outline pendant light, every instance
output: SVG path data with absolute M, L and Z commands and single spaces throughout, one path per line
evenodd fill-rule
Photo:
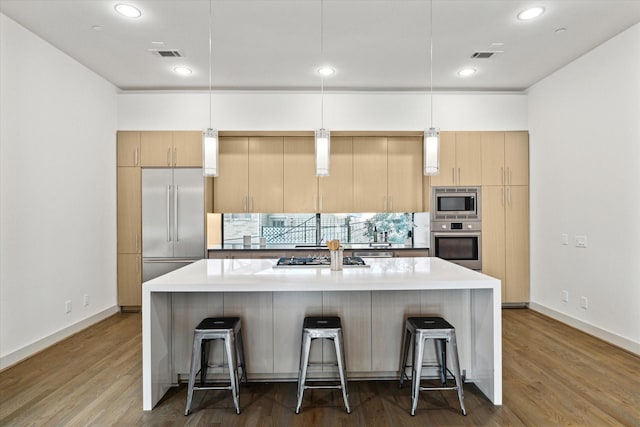
M 330 172 L 330 131 L 324 128 L 323 118 L 324 116 L 324 79 L 326 67 L 318 70 L 321 76 L 321 128 L 315 130 L 315 152 L 316 174 L 318 176 L 329 176 Z M 320 5 L 321 9 L 320 13 L 321 15 L 320 36 L 321 58 L 323 61 L 323 0 L 321 0 Z
M 430 89 L 429 93 L 430 105 L 430 128 L 424 131 L 423 151 L 424 159 L 424 175 L 428 176 L 439 175 L 439 129 L 433 127 L 433 1 L 430 0 L 430 84 Z
M 212 128 L 212 0 L 209 0 L 209 126 L 203 133 L 203 170 L 204 176 L 210 177 L 214 177 L 218 176 L 218 159 L 219 149 L 218 130 Z

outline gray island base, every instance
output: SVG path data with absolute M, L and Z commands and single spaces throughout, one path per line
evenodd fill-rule
M 499 280 L 437 258 L 367 258 L 368 268 L 346 268 L 341 271 L 332 271 L 328 268 L 273 268 L 276 259 L 215 259 L 201 260 L 143 284 L 143 410 L 151 410 L 168 390 L 188 376 L 193 329 L 203 318 L 213 316 L 239 316 L 242 320 L 249 381 L 297 379 L 302 322 L 307 315 L 338 315 L 342 320 L 349 380 L 368 379 L 397 379 L 399 373 L 402 334 L 406 317 L 420 315 L 441 315 L 456 327 L 461 368 L 468 382 L 472 382 L 496 405 L 502 405 L 501 284 Z M 322 346 L 317 346 L 311 360 L 330 359 L 330 351 L 323 355 Z

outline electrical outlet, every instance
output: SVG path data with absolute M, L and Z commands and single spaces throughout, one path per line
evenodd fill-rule
M 564 245 L 568 245 L 569 243 L 569 238 L 568 234 L 561 234 L 561 244 Z
M 587 246 L 587 236 L 575 236 L 575 246 L 579 248 L 586 248 Z
M 588 307 L 588 301 L 587 297 L 583 296 L 580 299 L 580 307 L 583 309 L 587 309 Z
M 71 300 L 67 300 L 65 303 L 65 313 L 69 314 L 72 310 L 72 302 Z
M 84 294 L 83 299 L 83 306 L 85 307 L 89 306 L 89 296 L 88 294 Z
M 566 302 L 565 303 L 569 301 L 569 296 L 568 291 L 564 290 L 561 292 L 561 296 L 562 302 Z

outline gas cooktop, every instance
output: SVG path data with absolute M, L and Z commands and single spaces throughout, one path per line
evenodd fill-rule
M 330 267 L 330 257 L 283 257 L 278 259 L 277 263 L 273 268 L 300 267 Z M 343 267 L 369 267 L 361 257 L 343 257 Z

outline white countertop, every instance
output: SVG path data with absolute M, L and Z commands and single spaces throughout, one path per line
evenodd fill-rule
M 489 289 L 500 290 L 500 280 L 437 258 L 417 257 L 399 258 L 367 259 L 368 268 L 346 267 L 341 271 L 331 271 L 328 267 L 307 268 L 273 268 L 277 259 L 204 259 L 144 283 L 144 290 L 151 292 L 242 292 L 287 291 L 344 291 L 438 289 Z

